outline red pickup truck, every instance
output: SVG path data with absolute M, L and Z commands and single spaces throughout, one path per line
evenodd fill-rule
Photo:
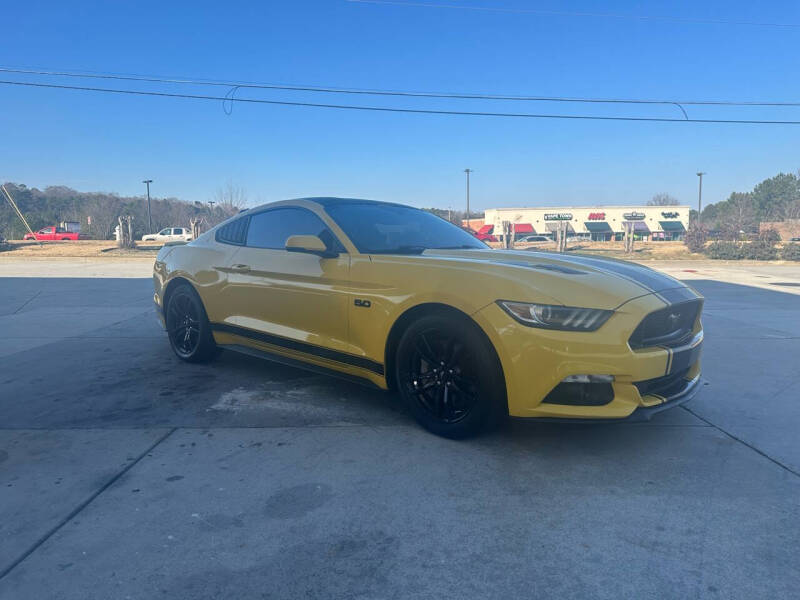
M 24 235 L 23 240 L 50 241 L 80 240 L 89 239 L 89 236 L 75 232 L 71 232 L 61 227 L 55 226 L 49 226 L 41 229 L 35 233 L 28 233 Z

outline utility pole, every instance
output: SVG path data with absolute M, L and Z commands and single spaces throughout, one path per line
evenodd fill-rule
M 142 182 L 145 183 L 147 188 L 147 198 L 148 220 L 148 233 L 152 233 L 151 211 L 150 190 L 150 184 L 154 181 L 151 179 L 147 179 Z
M 471 230 L 470 219 L 470 205 L 469 207 L 470 199 L 470 173 L 474 171 L 468 168 L 464 170 L 466 177 L 466 207 L 467 215 L 466 213 L 467 221 L 467 228 Z
M 701 172 L 697 172 L 697 175 L 699 178 L 698 205 L 698 225 L 701 219 L 702 203 L 702 188 L 703 176 L 707 173 Z

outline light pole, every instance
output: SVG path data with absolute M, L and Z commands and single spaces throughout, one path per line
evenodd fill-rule
M 471 231 L 470 218 L 470 208 L 469 204 L 470 200 L 470 173 L 474 171 L 468 168 L 464 170 L 466 177 L 466 208 L 467 226 Z
M 150 192 L 150 185 L 153 181 L 152 179 L 142 180 L 146 184 L 147 192 L 147 198 L 148 220 L 148 233 L 152 233 L 151 211 Z
M 702 203 L 702 188 L 703 176 L 707 173 L 701 172 L 697 172 L 697 176 L 699 177 L 698 203 L 698 225 L 701 219 Z

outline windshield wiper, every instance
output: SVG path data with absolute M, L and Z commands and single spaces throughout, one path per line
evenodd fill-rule
M 478 249 L 480 248 L 472 245 L 456 245 L 454 246 L 448 246 L 431 248 L 432 250 L 451 249 Z
M 403 245 L 395 248 L 377 250 L 369 252 L 372 254 L 420 254 L 429 248 L 424 246 L 407 245 Z

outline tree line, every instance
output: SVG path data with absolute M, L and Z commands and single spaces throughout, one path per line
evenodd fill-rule
M 143 196 L 121 196 L 113 193 L 93 192 L 80 192 L 64 186 L 49 186 L 42 190 L 22 184 L 6 183 L 5 185 L 34 231 L 65 221 L 81 222 L 82 231 L 97 239 L 111 239 L 119 216 L 132 215 L 135 239 L 148 232 L 147 203 Z M 758 232 L 760 222 L 800 219 L 800 172 L 796 174 L 780 173 L 756 185 L 752 191 L 731 193 L 727 199 L 704 207 L 699 219 L 704 228 L 717 238 L 732 239 Z M 189 226 L 190 219 L 203 218 L 201 229 L 206 229 L 235 214 L 247 205 L 247 193 L 241 188 L 229 181 L 214 193 L 209 201 L 187 201 L 174 198 L 151 198 L 152 232 L 171 226 Z M 0 238 L 19 239 L 26 233 L 25 227 L 4 199 L 0 197 Z M 466 217 L 465 211 L 430 208 L 426 210 L 458 224 Z M 678 205 L 678 200 L 668 194 L 657 194 L 647 204 L 661 206 Z M 474 211 L 469 216 L 474 219 L 483 218 L 483 212 Z M 697 212 L 692 210 L 692 221 L 697 222 Z
M 121 196 L 113 193 L 97 192 L 80 192 L 65 186 L 47 186 L 43 190 L 16 183 L 4 183 L 6 188 L 33 230 L 69 221 L 80 223 L 82 232 L 96 239 L 112 239 L 119 217 L 130 215 L 133 219 L 134 239 L 139 239 L 148 232 L 147 200 L 141 196 Z M 230 182 L 216 190 L 209 201 L 187 201 L 175 198 L 151 198 L 151 216 L 153 233 L 170 226 L 188 227 L 192 219 L 202 218 L 201 230 L 207 229 L 235 214 L 247 205 L 247 196 L 243 189 Z M 27 230 L 4 197 L 0 197 L 0 238 L 21 239 Z
M 702 225 L 717 237 L 728 239 L 737 239 L 743 235 L 751 235 L 757 233 L 761 222 L 784 221 L 788 219 L 800 219 L 800 172 L 796 174 L 780 173 L 757 184 L 751 192 L 732 192 L 727 199 L 704 207 L 700 219 Z

